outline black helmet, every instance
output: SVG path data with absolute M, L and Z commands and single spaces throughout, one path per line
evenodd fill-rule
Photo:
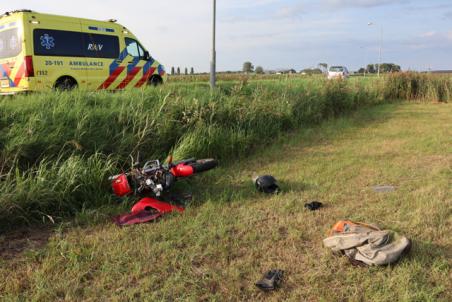
M 263 175 L 265 176 L 260 176 L 255 179 L 255 184 L 257 189 L 262 192 L 266 193 L 277 194 L 280 192 L 280 189 L 275 178 L 273 176 L 269 175 Z

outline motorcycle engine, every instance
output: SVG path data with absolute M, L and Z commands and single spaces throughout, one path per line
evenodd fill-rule
M 165 183 L 166 185 L 166 179 L 164 171 L 160 170 L 156 170 L 152 172 L 154 173 L 145 174 L 143 173 L 139 173 L 140 175 L 136 177 L 136 178 L 138 182 L 138 192 L 142 193 L 146 191 L 150 191 L 154 193 L 156 197 L 159 197 L 166 188 Z
M 137 169 L 133 171 L 134 178 L 138 187 L 137 192 L 142 193 L 148 191 L 152 192 L 156 197 L 160 197 L 163 192 L 168 189 L 172 186 L 176 179 L 174 175 L 170 172 L 163 168 L 155 167 L 155 169 L 152 169 L 151 165 L 146 165 L 146 169 Z

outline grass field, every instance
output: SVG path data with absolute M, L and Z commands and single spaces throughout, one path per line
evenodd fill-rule
M 0 237 L 0 244 L 25 252 L 4 252 L 5 260 L 0 260 L 0 301 L 28 300 L 45 301 L 57 300 L 120 301 L 333 301 L 451 301 L 451 228 L 452 105 L 448 104 L 398 103 L 369 107 L 323 122 L 317 126 L 306 126 L 294 131 L 278 132 L 266 147 L 253 148 L 253 155 L 231 162 L 225 159 L 220 168 L 192 181 L 182 189 L 193 188 L 195 197 L 193 203 L 184 214 L 167 217 L 160 222 L 121 229 L 108 222 L 108 216 L 125 209 L 126 205 L 95 210 L 87 209 L 77 213 L 74 220 L 63 224 L 56 230 L 32 232 L 28 235 L 11 233 Z M 321 244 L 326 232 L 336 221 L 345 218 L 376 223 L 404 234 L 414 241 L 411 254 L 395 266 L 372 268 L 352 267 L 345 259 L 332 256 Z M 286 275 L 282 288 L 276 292 L 267 294 L 259 292 L 253 285 L 264 272 L 273 268 L 285 269 Z M 280 182 L 284 193 L 276 196 L 261 195 L 254 190 L 251 180 L 252 173 L 272 173 Z M 327 206 L 318 212 L 304 211 L 303 202 L 320 199 Z M 396 185 L 396 192 L 374 193 L 371 186 Z
M 0 230 L 15 228 L 20 225 L 33 225 L 40 222 L 63 221 L 68 218 L 112 203 L 106 177 L 130 166 L 130 156 L 141 155 L 141 159 L 164 158 L 171 152 L 178 159 L 189 157 L 213 157 L 227 161 L 246 157 L 260 147 L 273 143 L 274 138 L 289 131 L 310 127 L 328 119 L 338 117 L 358 109 L 385 103 L 404 101 L 433 102 L 450 102 L 452 98 L 452 79 L 447 76 L 435 76 L 413 73 L 401 73 L 378 78 L 355 78 L 345 81 L 330 81 L 316 77 L 301 78 L 294 76 L 273 78 L 247 77 L 220 82 L 218 88 L 212 93 L 205 83 L 182 82 L 169 84 L 159 88 L 114 93 L 102 92 L 44 93 L 1 98 L 0 106 Z
M 112 202 L 108 188 L 107 176 L 131 165 L 129 155 L 136 157 L 140 153 L 141 159 L 164 158 L 173 151 L 175 158 L 212 156 L 223 160 L 246 155 L 257 145 L 266 145 L 281 133 L 317 123 L 360 107 L 374 105 L 384 101 L 374 83 L 327 81 L 316 79 L 287 79 L 283 81 L 230 82 L 221 84 L 213 94 L 208 87 L 194 83 L 167 85 L 158 89 L 138 90 L 120 93 L 100 93 L 78 92 L 57 94 L 47 93 L 20 96 L 0 102 L 0 174 L 3 180 L 0 184 L 0 229 L 50 219 L 60 221 L 87 208 L 95 208 Z

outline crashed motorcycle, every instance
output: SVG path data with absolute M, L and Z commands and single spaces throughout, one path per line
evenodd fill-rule
M 196 174 L 210 170 L 216 167 L 219 163 L 214 159 L 205 159 L 197 160 L 193 158 L 176 162 L 172 161 L 171 155 L 167 164 L 161 164 L 159 160 L 148 161 L 141 167 L 136 167 L 140 164 L 134 164 L 131 170 L 114 176 L 109 177 L 114 194 L 119 197 L 122 197 L 135 195 L 144 197 L 132 207 L 131 213 L 120 215 L 114 219 L 115 223 L 119 225 L 128 225 L 147 222 L 155 220 L 165 214 L 173 212 L 183 212 L 184 208 L 170 204 L 171 203 L 160 200 L 163 194 L 168 192 L 178 179 L 189 177 Z

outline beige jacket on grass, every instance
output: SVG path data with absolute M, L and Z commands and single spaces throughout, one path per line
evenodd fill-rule
M 324 246 L 332 249 L 333 252 L 337 252 L 341 251 L 351 259 L 360 261 L 368 265 L 384 265 L 393 263 L 397 261 L 405 250 L 410 245 L 410 241 L 406 237 L 401 236 L 394 232 L 386 230 L 375 230 L 367 227 L 359 226 L 360 227 L 351 228 L 341 233 L 337 233 L 323 240 Z

